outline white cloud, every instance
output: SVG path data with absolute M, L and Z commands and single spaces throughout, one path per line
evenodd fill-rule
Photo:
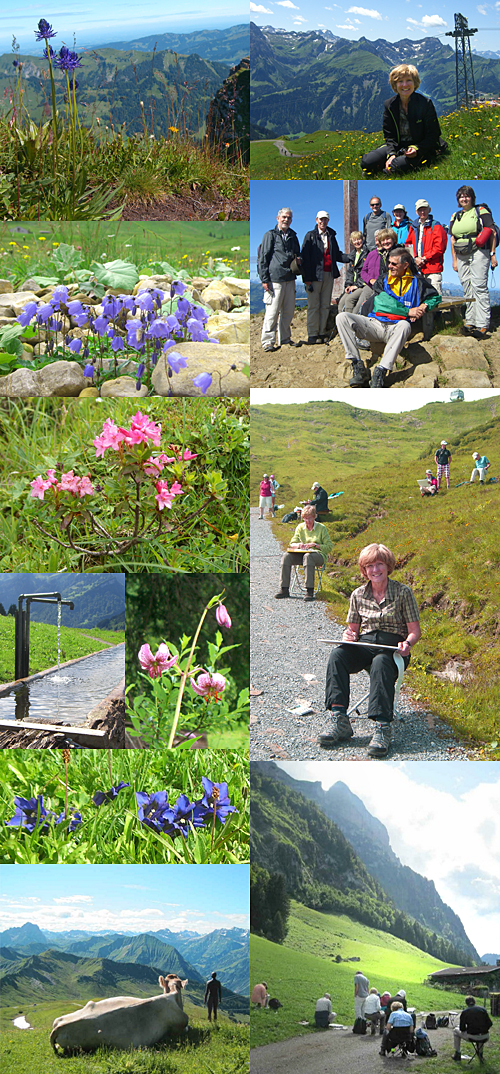
M 336 28 L 343 30 L 354 31 L 358 28 L 357 27 L 351 24 L 338 24 L 337 23 Z
M 289 9 L 300 10 L 297 6 L 292 3 L 291 0 L 277 0 L 277 6 L 282 6 L 285 8 Z
M 272 10 L 266 8 L 262 5 L 258 5 L 251 2 L 250 5 L 250 11 L 253 13 L 261 13 L 272 14 Z
M 358 14 L 370 18 L 377 20 L 382 20 L 382 17 L 380 13 L 374 9 L 367 9 L 360 7 L 355 6 L 351 7 L 347 10 L 347 14 Z
M 484 6 L 477 5 L 477 10 L 482 16 L 486 16 L 487 12 L 487 8 Z
M 54 897 L 54 902 L 58 904 L 60 903 L 63 904 L 90 903 L 94 902 L 92 896 L 82 895 L 68 895 L 66 896 L 58 897 Z
M 443 27 L 447 25 L 447 22 L 442 19 L 439 15 L 433 15 L 429 16 L 425 14 L 422 19 L 422 24 L 424 27 L 443 26 Z
M 294 19 L 294 24 L 299 24 L 304 23 L 308 21 L 310 21 L 301 16 L 295 16 Z

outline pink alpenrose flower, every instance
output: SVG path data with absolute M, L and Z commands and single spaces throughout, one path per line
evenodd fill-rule
M 216 611 L 216 619 L 219 626 L 224 627 L 230 629 L 232 625 L 232 621 L 226 608 L 223 604 L 219 604 Z
M 170 509 L 172 506 L 172 501 L 175 496 L 183 494 L 182 486 L 175 480 L 169 489 L 167 481 L 158 481 L 156 484 L 156 493 L 155 498 L 159 511 L 161 511 L 166 507 Z
M 161 676 L 163 672 L 174 665 L 177 660 L 177 656 L 171 656 L 168 646 L 164 643 L 160 645 L 154 657 L 150 647 L 146 642 L 141 648 L 138 655 L 141 666 L 148 673 L 151 678 L 157 678 Z
M 209 701 L 213 699 L 219 701 L 226 684 L 226 680 L 223 675 L 216 673 L 212 675 L 207 672 L 202 672 L 198 677 L 197 682 L 192 677 L 190 680 L 191 686 L 195 693 Z

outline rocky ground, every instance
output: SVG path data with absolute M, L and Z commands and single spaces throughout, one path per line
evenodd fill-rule
M 210 336 L 219 340 L 219 344 L 187 342 L 176 344 L 175 351 L 189 360 L 187 367 L 170 376 L 166 356 L 161 355 L 153 374 L 153 384 L 157 396 L 199 396 L 202 392 L 193 385 L 193 379 L 203 371 L 212 374 L 212 383 L 206 394 L 210 396 L 249 396 L 249 380 L 243 370 L 249 361 L 249 280 L 230 277 L 220 279 L 199 277 L 191 281 L 193 300 L 210 308 L 212 312 L 206 326 Z M 116 379 L 104 381 L 99 391 L 83 376 L 83 364 L 76 361 L 57 360 L 38 370 L 26 366 L 0 378 L 0 397 L 15 398 L 40 397 L 139 397 L 149 394 L 146 385 L 137 391 L 135 386 L 138 363 L 133 355 L 128 362 L 120 359 L 120 374 Z M 28 278 L 15 293 L 9 280 L 0 280 L 0 328 L 17 324 L 17 319 L 28 302 L 48 303 L 55 287 L 42 288 Z M 134 294 L 155 287 L 170 292 L 171 276 L 142 276 L 133 291 L 108 289 L 106 293 Z M 35 338 L 23 344 L 23 358 L 29 362 L 45 353 L 44 331 L 40 331 L 38 342 Z M 58 343 L 65 337 L 86 339 L 88 328 L 78 328 L 73 318 L 66 313 Z M 99 299 L 79 292 L 78 284 L 69 284 L 68 290 L 69 297 L 91 305 L 96 315 L 103 313 Z M 104 371 L 113 365 L 111 359 L 103 361 Z
M 422 331 L 417 331 L 405 347 L 387 384 L 391 388 L 428 388 L 439 387 L 460 388 L 471 387 L 500 387 L 500 307 L 494 307 L 492 311 L 492 329 L 485 341 L 478 341 L 470 337 L 435 332 L 428 341 L 424 340 Z M 348 387 L 352 369 L 351 363 L 345 361 L 344 350 L 337 335 L 329 345 L 307 345 L 306 310 L 296 310 L 292 327 L 292 337 L 295 342 L 302 341 L 300 349 L 284 346 L 275 352 L 265 353 L 259 344 L 264 313 L 251 316 L 250 339 L 251 361 L 251 387 L 282 387 L 339 388 Z M 375 343 L 371 351 L 363 350 L 360 356 L 371 371 L 377 363 L 383 348 Z M 444 326 L 452 321 L 454 314 L 450 311 L 444 311 L 441 320 Z

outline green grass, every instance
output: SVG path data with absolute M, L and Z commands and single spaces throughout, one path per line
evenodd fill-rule
M 0 864 L 47 864 L 138 864 L 149 863 L 243 864 L 249 859 L 249 758 L 245 753 L 226 750 L 121 750 L 117 751 L 87 750 L 72 752 L 68 769 L 68 814 L 75 810 L 81 812 L 83 824 L 73 833 L 67 836 L 63 824 L 45 834 L 36 830 L 31 834 L 17 828 L 6 828 L 4 823 L 14 815 L 14 797 L 32 798 L 42 794 L 45 807 L 59 815 L 65 808 L 65 778 L 62 754 L 59 750 L 7 750 L 0 753 Z M 212 847 L 212 826 L 192 832 L 188 837 L 174 840 L 143 825 L 138 821 L 135 791 L 168 791 L 169 803 L 185 792 L 192 801 L 203 796 L 203 775 L 215 782 L 227 782 L 232 805 L 239 811 L 230 815 L 224 825 L 216 821 Z M 106 791 L 121 781 L 129 783 L 130 787 L 122 789 L 114 800 L 97 808 L 91 800 L 96 791 Z
M 371 134 L 364 131 L 331 132 L 318 131 L 294 140 L 283 137 L 284 145 L 293 153 L 299 154 L 299 159 L 282 157 L 271 142 L 251 142 L 251 179 L 362 179 L 367 177 L 360 164 L 362 155 L 384 143 L 382 132 Z M 473 169 L 476 179 L 497 179 L 500 158 L 500 109 L 478 106 L 467 111 L 454 112 L 439 119 L 443 136 L 450 150 L 437 160 L 431 161 L 429 170 L 421 168 L 404 175 L 399 173 L 393 178 L 419 180 L 426 172 L 433 179 L 461 179 Z
M 97 1053 L 64 1058 L 64 1070 L 72 1074 L 245 1074 L 249 1066 L 249 1031 L 247 1026 L 227 1022 L 221 1010 L 216 1028 L 207 1024 L 205 1013 L 185 1000 L 184 1007 L 191 1021 L 185 1038 L 172 1038 L 171 1042 L 148 1049 L 124 1052 L 100 1049 Z M 60 1071 L 61 1059 L 55 1055 L 49 1042 L 53 1020 L 72 1006 L 59 1003 L 28 1003 L 21 1006 L 4 1008 L 0 1015 L 2 1046 L 2 1074 L 55 1074 Z M 33 1027 L 30 1031 L 17 1030 L 12 1024 L 20 1009 Z
M 109 472 L 107 459 L 97 460 L 92 441 L 101 431 L 104 418 L 112 417 L 120 427 L 127 423 L 139 408 L 135 401 L 114 401 L 103 409 L 94 400 L 35 400 L 25 403 L 2 401 L 0 408 L 0 571 L 56 572 L 60 570 L 101 572 L 103 568 L 120 573 L 179 571 L 228 573 L 245 571 L 248 565 L 248 408 L 244 400 L 216 402 L 203 399 L 140 400 L 142 411 L 163 426 L 162 444 L 172 441 L 199 454 L 189 470 L 195 475 L 193 487 L 178 507 L 176 502 L 161 536 L 147 538 L 123 553 L 107 552 L 94 558 L 57 544 L 65 536 L 50 515 L 46 537 L 32 523 L 41 519 L 40 502 L 30 497 L 30 481 L 50 467 L 61 466 L 78 474 L 90 473 L 103 483 Z M 122 526 L 122 518 L 103 497 L 99 505 L 100 516 L 110 528 Z M 220 492 L 212 496 L 208 488 L 208 474 L 220 474 Z M 182 518 L 191 519 L 181 528 Z
M 60 657 L 61 663 L 82 657 L 125 641 L 125 631 L 103 631 L 97 628 L 91 629 L 61 627 L 61 644 Z M 31 675 L 57 664 L 57 626 L 31 622 L 30 627 L 30 658 L 29 671 Z M 14 616 L 0 616 L 0 683 L 13 682 L 15 675 L 15 654 L 14 650 L 15 628 Z
M 411 690 L 416 705 L 445 719 L 461 737 L 480 749 L 486 759 L 500 758 L 500 575 L 500 484 L 454 487 L 470 478 L 473 450 L 480 448 L 494 463 L 489 473 L 500 478 L 498 466 L 499 421 L 494 400 L 480 404 L 428 405 L 419 411 L 395 417 L 331 403 L 252 408 L 252 495 L 257 496 L 257 483 L 270 458 L 280 484 L 279 500 L 291 506 L 308 495 L 312 475 L 330 492 L 343 491 L 343 495 L 333 502 L 325 522 L 334 545 L 323 579 L 322 598 L 340 623 L 346 620 L 350 592 L 362 582 L 357 563 L 360 549 L 372 542 L 382 542 L 393 550 L 397 560 L 394 578 L 412 586 L 421 610 L 422 634 L 404 681 Z M 416 479 L 424 476 L 427 465 L 434 469 L 433 455 L 444 433 L 452 451 L 451 486 L 431 501 L 421 499 Z M 432 676 L 453 659 L 466 664 L 464 680 L 455 684 Z M 294 529 L 273 522 L 273 531 L 285 547 Z
M 3 277 L 11 280 L 15 288 L 31 275 L 51 276 L 55 272 L 51 260 L 52 254 L 60 243 L 71 245 L 81 252 L 82 266 L 88 268 L 92 260 L 111 261 L 120 258 L 132 261 L 142 273 L 161 272 L 160 263 L 166 261 L 178 269 L 185 269 L 192 275 L 209 272 L 211 260 L 222 259 L 233 275 L 240 277 L 249 275 L 249 224 L 243 221 L 188 222 L 79 222 L 73 221 L 40 223 L 35 221 L 22 223 L 24 234 L 19 234 L 7 223 L 0 224 L 0 270 Z
M 445 964 L 405 942 L 380 931 L 370 928 L 341 915 L 322 914 L 292 901 L 288 935 L 282 946 L 256 936 L 251 937 L 251 982 L 266 980 L 270 995 L 278 997 L 283 1006 L 278 1012 L 258 1009 L 251 1011 L 251 1043 L 253 1047 L 314 1032 L 314 1005 L 318 997 L 326 990 L 331 993 L 333 1007 L 340 1022 L 352 1025 L 354 1015 L 353 976 L 359 967 L 369 978 L 370 986 L 393 994 L 402 987 L 406 990 L 408 1003 L 419 1011 L 462 1009 L 464 996 L 456 992 L 434 988 L 424 983 L 428 974 L 443 968 Z M 334 961 L 337 954 L 346 959 L 354 956 L 360 958 L 360 963 Z M 313 1023 L 308 1026 L 298 1025 L 302 1019 Z

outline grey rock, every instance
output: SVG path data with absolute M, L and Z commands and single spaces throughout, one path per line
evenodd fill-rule
M 176 396 L 199 396 L 203 394 L 193 383 L 193 379 L 201 373 L 206 372 L 212 375 L 212 383 L 206 394 L 211 397 L 230 396 L 249 396 L 249 379 L 243 372 L 243 368 L 249 361 L 248 347 L 240 344 L 221 345 L 206 343 L 187 343 L 177 344 L 174 351 L 187 359 L 187 366 L 169 379 L 167 375 L 168 363 L 168 355 L 161 355 L 152 377 L 154 388 L 159 396 L 168 396 L 171 392 Z M 234 364 L 237 369 L 231 369 Z

